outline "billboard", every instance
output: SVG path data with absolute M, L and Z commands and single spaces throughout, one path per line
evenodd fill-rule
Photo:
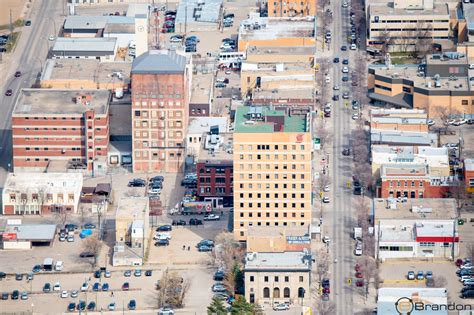
M 3 240 L 16 240 L 17 236 L 17 234 L 15 233 L 3 233 L 2 236 Z

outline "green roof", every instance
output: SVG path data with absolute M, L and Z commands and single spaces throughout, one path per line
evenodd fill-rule
M 235 133 L 262 133 L 285 132 L 306 132 L 308 131 L 306 119 L 306 115 L 295 115 L 289 116 L 285 110 L 275 110 L 268 107 L 261 106 L 257 107 L 242 106 L 237 108 L 235 118 Z M 251 119 L 249 113 L 254 112 L 263 116 L 263 120 Z

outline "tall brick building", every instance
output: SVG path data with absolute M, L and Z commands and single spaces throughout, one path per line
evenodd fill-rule
M 186 57 L 175 52 L 162 50 L 164 51 L 150 51 L 135 59 L 132 66 L 132 115 L 133 165 L 133 172 L 180 172 L 184 163 L 184 144 L 188 119 L 189 90 L 190 82 L 190 68 Z
M 52 161 L 63 162 L 65 167 L 72 168 L 84 168 L 90 173 L 106 168 L 106 160 L 109 141 L 109 106 L 111 95 L 110 91 L 94 90 L 63 90 L 41 89 L 23 89 L 18 98 L 12 115 L 13 157 L 13 164 L 16 171 L 45 171 Z

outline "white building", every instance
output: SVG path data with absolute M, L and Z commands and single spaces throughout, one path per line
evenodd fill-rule
M 97 59 L 103 62 L 106 61 L 115 61 L 115 57 L 118 47 L 116 38 L 57 38 L 51 50 L 53 60 L 54 59 L 63 59 L 67 58 L 71 59 L 75 58 L 86 59 Z
M 187 136 L 187 140 L 186 147 L 188 156 L 194 156 L 196 161 L 198 159 L 201 146 L 203 140 L 205 140 L 205 136 L 211 131 L 211 128 L 217 127 L 218 133 L 224 133 L 228 131 L 228 119 L 225 117 L 195 117 L 190 119 L 188 129 Z
M 408 220 L 382 220 L 375 226 L 376 246 L 376 257 L 381 261 L 394 258 L 433 258 L 433 257 L 450 259 L 458 256 L 459 252 L 459 240 L 458 229 L 456 220 Z
M 283 303 L 288 302 L 292 304 L 300 304 L 304 301 L 310 299 L 311 293 L 311 265 L 312 259 L 311 255 L 304 251 L 287 251 L 289 252 L 269 253 L 247 253 L 244 270 L 245 276 L 245 296 L 248 302 L 262 305 L 265 304 L 272 306 L 277 303 Z
M 34 215 L 47 214 L 52 212 L 65 211 L 76 213 L 78 209 L 83 183 L 83 175 L 79 173 L 9 173 L 5 183 L 2 195 L 3 205 L 3 215 Z
M 425 164 L 430 167 L 430 174 L 437 176 L 449 176 L 450 174 L 448 148 L 440 147 L 442 148 L 435 147 L 419 146 L 400 146 L 378 145 L 373 145 L 371 150 L 372 158 L 372 171 L 373 175 L 378 177 L 381 165 L 392 165 L 401 163 L 414 165 Z
M 448 296 L 446 288 L 423 288 L 403 287 L 391 288 L 386 287 L 378 289 L 377 302 L 377 314 L 410 314 L 410 309 L 414 308 L 414 302 L 421 307 L 421 303 L 425 304 L 427 311 L 413 310 L 412 314 L 425 314 L 448 315 L 447 307 L 444 309 L 437 310 L 434 308 L 430 308 L 430 305 L 438 306 L 447 305 L 448 301 Z

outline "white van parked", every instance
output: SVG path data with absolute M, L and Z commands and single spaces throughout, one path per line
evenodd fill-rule
M 64 265 L 63 261 L 57 261 L 55 265 L 55 271 L 62 271 L 64 266 Z

